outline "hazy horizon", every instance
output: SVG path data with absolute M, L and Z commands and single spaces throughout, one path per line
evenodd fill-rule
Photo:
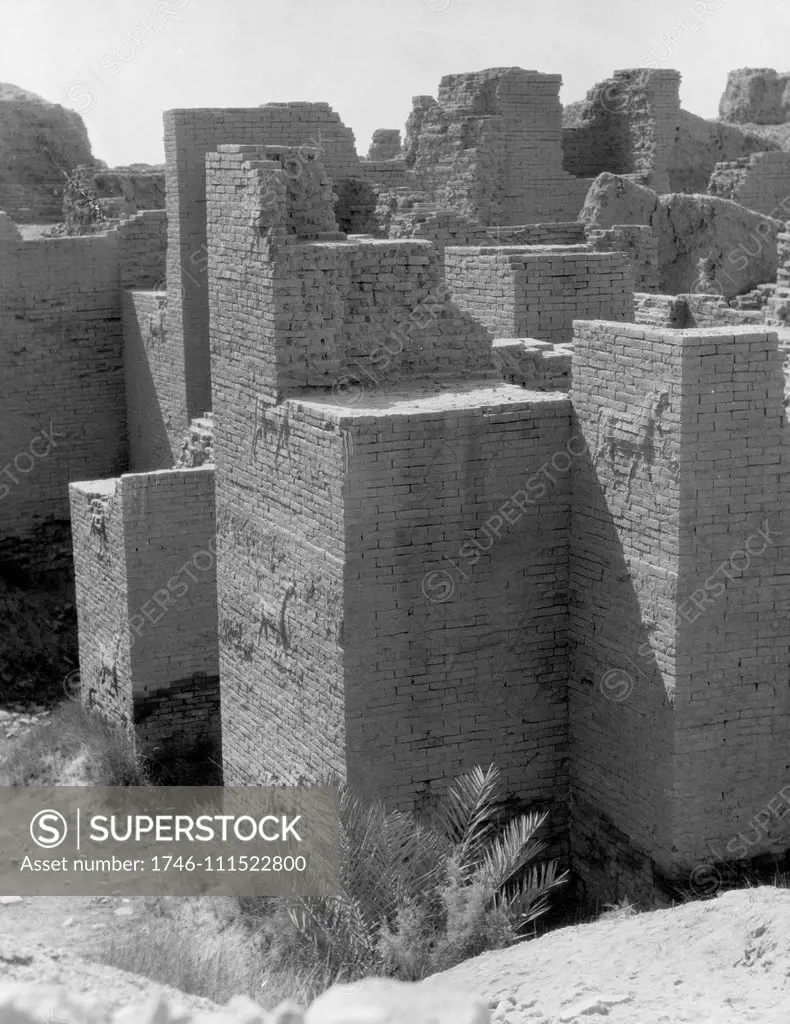
M 783 69 L 782 45 L 790 23 L 790 12 L 783 0 L 573 0 L 544 5 L 514 0 L 237 0 L 231 8 L 206 0 L 84 0 L 78 5 L 58 0 L 1 0 L 0 79 L 79 111 L 86 123 L 95 156 L 111 165 L 163 162 L 162 111 L 182 107 L 250 107 L 273 101 L 310 100 L 328 102 L 354 132 L 359 154 L 366 154 L 373 129 L 403 128 L 414 94 L 435 94 L 442 75 L 505 66 L 518 66 L 563 75 L 562 103 L 582 99 L 589 88 L 619 68 L 653 65 L 681 71 L 681 105 L 701 117 L 715 117 L 729 70 L 750 66 Z

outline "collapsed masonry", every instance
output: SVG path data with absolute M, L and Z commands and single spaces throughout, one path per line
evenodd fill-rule
M 503 135 L 521 86 L 557 156 L 555 77 L 506 71 L 454 78 L 436 102 L 416 104 L 402 158 L 360 162 L 340 118 L 322 103 L 166 113 L 168 211 L 148 211 L 101 235 L 28 241 L 0 215 L 0 317 L 6 338 L 3 421 L 12 427 L 8 464 L 36 432 L 54 427 L 53 445 L 36 447 L 2 506 L 4 551 L 41 556 L 44 527 L 71 525 L 78 598 L 82 697 L 132 733 L 148 752 L 203 738 L 223 761 L 225 782 L 296 781 L 336 770 L 363 792 L 402 806 L 430 803 L 450 778 L 475 763 L 498 763 L 515 802 L 550 808 L 555 843 L 600 898 L 647 894 L 712 858 L 780 855 L 788 846 L 772 822 L 735 854 L 732 840 L 777 793 L 790 725 L 786 677 L 783 379 L 776 335 L 716 294 L 634 296 L 634 283 L 657 288 L 659 243 L 648 223 L 586 227 L 558 205 L 550 223 L 490 224 L 442 204 L 423 181 L 424 202 L 389 206 L 395 238 L 346 233 L 349 183 L 388 185 L 424 162 L 452 111 L 487 144 Z M 451 143 L 438 193 L 477 203 L 485 162 Z M 512 211 L 543 200 L 547 180 L 543 163 L 512 194 Z M 53 302 L 32 298 L 34 280 Z M 167 231 L 167 291 L 161 289 Z

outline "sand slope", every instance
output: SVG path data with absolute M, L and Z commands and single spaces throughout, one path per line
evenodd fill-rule
M 495 1009 L 491 1018 L 513 1024 L 557 1024 L 563 1022 L 626 1024 L 790 1024 L 790 890 L 765 887 L 728 892 L 716 899 L 619 919 L 610 917 L 589 925 L 566 928 L 502 952 L 487 953 L 434 977 L 486 997 Z

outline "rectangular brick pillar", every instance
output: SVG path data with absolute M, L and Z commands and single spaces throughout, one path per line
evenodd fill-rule
M 297 782 L 331 772 L 345 776 L 357 790 L 401 807 L 428 801 L 462 770 L 496 762 L 514 803 L 537 801 L 552 808 L 551 825 L 560 833 L 567 822 L 567 564 L 570 488 L 570 405 L 567 395 L 531 393 L 495 379 L 489 333 L 450 300 L 437 251 L 424 240 L 351 240 L 326 230 L 331 197 L 319 165 L 291 188 L 275 154 L 265 149 L 225 147 L 207 162 L 212 368 L 216 430 L 219 635 L 225 783 Z
M 74 483 L 69 486 L 78 612 L 81 700 L 132 734 L 144 753 L 154 755 L 176 743 L 208 742 L 216 747 L 215 758 L 220 759 L 214 479 L 213 467 L 125 475 L 115 480 Z
M 785 786 L 790 741 L 788 540 L 782 373 L 776 335 L 761 328 L 657 330 L 615 323 L 576 321 L 572 396 L 577 433 L 586 438 L 588 458 L 574 462 L 570 570 L 572 848 L 579 873 L 602 897 L 651 892 L 657 883 L 688 882 L 700 864 L 753 857 L 790 848 L 790 839 L 776 816 L 748 848 L 733 839 Z

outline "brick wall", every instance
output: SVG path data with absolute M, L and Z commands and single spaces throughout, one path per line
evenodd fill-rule
M 563 165 L 571 174 L 592 177 L 604 172 L 638 175 L 641 182 L 661 193 L 668 192 L 676 130 L 680 114 L 679 88 L 681 75 L 673 69 L 620 69 L 609 79 L 593 87 L 588 93 L 585 101 L 574 105 L 566 114 L 566 124 L 562 133 Z
M 637 293 L 635 295 L 635 322 L 654 327 L 670 327 L 677 329 L 713 326 L 751 326 L 761 321 L 762 313 L 731 308 L 725 299 L 718 295 L 698 294 L 668 295 Z
M 258 390 L 268 403 L 295 387 L 373 387 L 407 377 L 454 373 L 493 374 L 488 333 L 448 301 L 439 258 L 429 241 L 347 240 L 338 233 L 311 230 L 333 226 L 327 184 L 319 162 L 299 180 L 313 189 L 313 199 L 304 200 L 286 193 L 287 178 L 276 161 L 259 161 L 249 148 L 223 147 L 226 151 L 209 157 L 209 226 L 218 246 L 210 261 L 218 339 L 240 331 L 255 338 L 264 374 L 240 362 L 235 372 L 258 381 Z M 316 233 L 331 240 L 308 245 L 297 242 Z
M 570 566 L 570 728 L 573 855 L 582 879 L 603 899 L 651 889 L 654 881 L 673 877 L 687 884 L 695 863 L 711 859 L 711 843 L 723 850 L 739 823 L 758 811 L 783 785 L 781 758 L 787 745 L 787 692 L 779 678 L 788 635 L 780 614 L 785 586 L 777 568 L 785 554 L 777 537 L 750 567 L 720 588 L 711 579 L 768 519 L 770 530 L 781 529 L 786 501 L 780 487 L 783 380 L 775 338 L 758 329 L 653 330 L 637 326 L 577 322 L 574 341 L 573 407 L 590 458 L 574 462 Z M 755 843 L 746 856 L 788 844 L 774 831 L 773 837 Z
M 486 224 L 522 224 L 573 220 L 581 209 L 588 185 L 562 170 L 562 111 L 559 99 L 561 77 L 515 68 L 495 68 L 476 73 L 444 76 L 440 83 L 437 102 L 421 111 L 415 150 L 415 173 L 440 204 Z
M 584 225 L 577 221 L 541 224 L 505 225 L 487 229 L 487 236 L 501 245 L 528 245 L 532 246 L 555 245 L 573 245 L 586 243 Z
M 734 161 L 717 163 L 711 176 L 707 191 L 711 194 L 727 199 L 731 199 L 751 209 L 785 221 L 790 217 L 790 154 L 781 152 L 760 152 Z
M 122 480 L 124 507 L 124 538 L 127 554 L 127 596 L 131 645 L 131 680 L 138 741 L 148 749 L 185 736 L 216 735 L 216 719 L 219 711 L 214 472 L 212 467 L 127 475 Z
M 570 562 L 570 734 L 573 813 L 572 846 L 580 876 L 606 898 L 627 869 L 619 858 L 625 852 L 605 847 L 604 824 L 627 835 L 632 845 L 666 866 L 672 857 L 671 812 L 667 795 L 672 785 L 673 716 L 671 703 L 675 685 L 675 613 L 678 584 L 678 540 L 679 486 L 673 472 L 680 454 L 679 346 L 646 329 L 609 323 L 577 322 L 574 335 L 574 366 L 572 394 L 576 431 L 585 439 L 588 456 L 574 462 Z
M 83 703 L 96 708 L 110 721 L 132 733 L 133 705 L 131 682 L 131 643 L 128 623 L 129 613 L 126 553 L 122 488 L 122 479 L 70 484 L 69 489 L 78 624 L 81 697 Z
M 397 160 L 387 161 L 369 160 L 360 162 L 356 175 L 362 177 L 367 181 L 385 188 L 412 187 L 419 187 L 419 180 L 405 163 Z
M 343 439 L 336 424 L 289 403 L 266 411 L 257 431 L 252 414 L 256 398 L 249 385 L 224 370 L 244 346 L 237 341 L 225 359 L 215 358 L 216 456 L 221 475 L 217 498 L 219 641 L 222 689 L 223 765 L 227 785 L 276 780 L 289 784 L 330 771 L 345 774 L 345 729 L 342 639 L 344 626 L 343 599 Z
M 790 549 L 787 455 L 782 358 L 775 333 L 757 327 L 687 331 L 683 340 L 680 501 L 679 556 L 674 811 L 674 839 L 678 859 L 689 866 L 721 856 L 739 860 L 790 848 L 784 815 L 769 806 L 787 783 L 787 751 L 790 746 L 790 692 L 787 685 L 787 654 L 790 635 L 786 614 L 790 589 L 785 571 Z M 765 816 L 755 829 L 754 818 Z
M 504 338 L 493 340 L 492 351 L 495 362 L 505 380 L 531 390 L 558 390 L 567 392 L 570 388 L 572 368 L 572 346 L 531 339 L 516 339 Z
M 566 792 L 566 590 L 569 484 L 567 461 L 558 460 L 563 472 L 551 473 L 552 458 L 566 454 L 569 437 L 569 406 L 565 397 L 528 395 L 507 385 L 392 396 L 385 411 L 362 403 L 350 414 L 348 471 L 345 482 L 345 589 L 343 633 L 347 774 L 364 793 L 404 807 L 429 800 L 451 779 L 476 764 L 498 764 L 509 794 L 521 803 L 550 806 L 553 828 L 564 828 Z
M 428 241 L 349 240 L 305 241 L 309 219 L 328 206 L 319 169 L 303 178 L 313 197 L 298 210 L 276 163 L 263 153 L 225 147 L 208 161 L 209 294 L 211 309 L 217 496 L 219 633 L 225 778 L 227 782 L 293 781 L 333 770 L 401 805 L 418 802 L 473 760 L 501 760 L 514 798 L 552 801 L 564 823 L 564 574 L 568 500 L 566 464 L 544 506 L 509 509 L 511 530 L 489 554 L 484 527 L 498 529 L 498 509 L 567 442 L 569 408 L 562 396 L 538 396 L 495 382 L 488 333 L 448 300 L 438 254 Z M 422 578 L 445 549 L 449 559 L 466 539 L 480 539 L 469 591 L 451 606 L 427 599 Z M 425 489 L 428 464 L 446 439 L 460 450 L 437 461 L 438 481 Z M 413 620 L 427 624 L 434 650 L 409 632 Z M 471 708 L 473 694 L 495 692 L 496 705 Z M 522 544 L 533 554 L 526 574 L 514 556 Z M 469 695 L 454 710 L 444 694 L 452 688 Z M 488 606 L 494 593 L 513 594 L 496 613 Z M 430 530 L 444 510 L 453 530 Z M 462 751 L 462 730 L 469 726 L 474 737 Z M 391 752 L 381 742 L 391 731 L 397 738 Z
M 556 342 L 571 341 L 573 318 L 633 319 L 633 271 L 624 253 L 592 253 L 585 247 L 546 247 L 518 248 L 468 247 L 449 248 L 444 251 L 448 287 L 458 305 L 490 330 L 494 337 L 527 337 Z
M 680 329 L 686 326 L 689 314 L 685 296 L 641 293 L 637 291 L 635 295 L 635 314 L 634 318 L 636 323 L 653 327 L 669 327 Z
M 607 229 L 587 228 L 585 241 L 597 252 L 614 251 L 625 252 L 631 261 L 634 275 L 634 287 L 637 292 L 657 292 L 659 285 L 658 239 L 650 225 L 617 225 Z
M 135 472 L 172 468 L 177 460 L 181 443 L 189 422 L 186 411 L 186 389 L 183 351 L 168 332 L 166 316 L 167 300 L 165 292 L 129 290 L 122 292 L 125 380 L 129 447 L 130 469 Z
M 33 533 L 47 522 L 67 520 L 69 504 L 67 485 L 70 480 L 108 476 L 126 469 L 127 454 L 122 341 L 118 278 L 118 241 L 115 235 L 23 241 L 6 229 L 0 235 L 0 332 L 3 348 L 3 370 L 0 376 L 0 467 L 4 467 L 0 488 L 0 537 Z
M 158 746 L 197 734 L 202 727 L 208 735 L 215 735 L 219 704 L 217 632 L 214 471 L 206 468 L 123 475 L 119 480 L 71 484 L 74 557 L 77 585 L 82 700 L 101 709 L 105 715 L 130 727 L 135 723 L 137 742 L 150 753 Z
M 302 145 L 320 146 L 328 172 L 335 181 L 360 175 L 353 135 L 327 103 L 289 103 L 242 109 L 167 110 L 164 114 L 168 227 L 167 281 L 171 300 L 168 304 L 168 330 L 185 351 L 188 413 L 191 418 L 210 409 L 210 365 L 208 335 L 205 166 L 205 155 L 223 144 L 266 143 L 298 147 Z
M 165 210 L 152 210 L 139 213 L 120 224 L 113 231 L 117 235 L 120 271 L 120 284 L 123 289 L 165 289 L 167 235 L 167 215 Z
M 401 137 L 399 129 L 376 129 L 373 133 L 367 156 L 369 161 L 390 161 L 400 156 L 401 150 Z
M 450 246 L 485 244 L 514 245 L 585 244 L 584 225 L 578 222 L 519 225 L 488 227 L 454 210 L 439 208 L 425 192 L 404 189 L 379 190 L 375 213 L 375 227 L 380 235 L 392 238 L 426 238 L 439 245 Z
M 83 234 L 101 228 L 101 221 L 105 219 L 125 218 L 143 211 L 165 211 L 165 180 L 164 169 L 149 167 L 137 170 L 122 167 L 109 169 L 88 165 L 74 168 L 67 183 L 63 199 L 63 220 L 68 234 Z

